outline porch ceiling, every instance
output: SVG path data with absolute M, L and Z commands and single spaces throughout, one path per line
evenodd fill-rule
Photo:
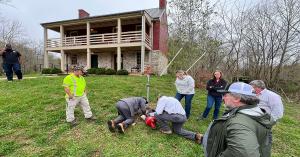
M 106 27 L 110 27 L 117 26 L 117 20 L 107 20 L 105 21 L 94 21 L 90 23 L 90 27 L 93 28 Z M 86 23 L 79 23 L 75 24 L 63 25 L 65 31 L 76 30 L 86 29 Z M 139 24 L 141 23 L 141 18 L 139 17 L 135 17 L 137 18 L 127 18 L 121 19 L 121 25 Z M 53 26 L 48 28 L 49 29 L 58 32 L 60 32 L 60 27 L 58 26 Z

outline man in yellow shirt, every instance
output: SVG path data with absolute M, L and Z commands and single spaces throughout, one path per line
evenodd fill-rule
M 74 110 L 77 105 L 79 103 L 84 113 L 85 118 L 88 120 L 97 120 L 93 117 L 89 103 L 89 102 L 86 95 L 86 83 L 84 77 L 82 76 L 84 68 L 80 66 L 75 66 L 72 73 L 64 78 L 63 83 L 64 89 L 66 94 L 65 98 L 66 98 L 67 105 L 66 110 L 66 121 L 72 125 L 70 126 L 74 126 L 78 124 L 77 123 L 74 116 Z

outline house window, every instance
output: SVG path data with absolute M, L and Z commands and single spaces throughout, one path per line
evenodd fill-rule
M 71 64 L 73 65 L 77 65 L 77 55 L 73 55 L 72 57 L 71 55 Z
M 138 67 L 140 64 L 141 66 L 141 53 L 139 52 L 137 52 L 137 58 L 136 56 L 137 62 Z
M 141 25 L 136 25 L 136 31 L 141 31 L 142 27 Z

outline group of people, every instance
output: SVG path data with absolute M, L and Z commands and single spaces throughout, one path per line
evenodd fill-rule
M 12 49 L 12 45 L 10 44 L 6 44 L 4 49 L 0 50 L 0 55 L 2 56 L 3 62 L 2 66 L 6 75 L 8 81 L 11 82 L 13 81 L 13 73 L 14 71 L 17 76 L 18 80 L 21 80 L 23 77 L 21 70 L 21 63 L 20 65 L 21 59 L 21 54 L 17 51 Z
M 151 109 L 145 97 L 132 97 L 120 99 L 116 105 L 118 116 L 114 119 L 107 121 L 108 128 L 112 132 L 124 133 L 127 128 L 134 123 L 136 114 L 141 116 L 145 121 L 148 126 L 159 129 L 162 133 L 169 134 L 175 133 L 204 146 L 204 153 L 206 157 L 225 156 L 271 156 L 272 134 L 272 127 L 283 115 L 283 104 L 279 95 L 267 89 L 266 86 L 262 80 L 254 80 L 248 84 L 241 82 L 236 82 L 227 87 L 227 83 L 222 77 L 222 71 L 215 71 L 213 74 L 213 79 L 209 80 L 206 88 L 208 92 L 207 99 L 207 104 L 204 112 L 200 115 L 199 119 L 205 119 L 214 104 L 215 108 L 213 115 L 214 120 L 210 124 L 206 132 L 202 134 L 197 132 L 194 132 L 183 129 L 183 124 L 189 120 L 192 103 L 192 99 L 195 93 L 195 83 L 194 79 L 183 71 L 180 70 L 176 72 L 176 79 L 175 83 L 177 91 L 175 97 L 161 96 L 157 97 L 157 104 L 155 109 Z M 77 104 L 81 105 L 86 119 L 90 120 L 94 120 L 86 95 L 86 83 L 82 76 L 83 67 L 75 67 L 73 73 L 65 77 L 63 85 L 65 87 L 67 106 L 66 114 L 68 122 L 73 125 L 77 124 L 74 115 L 74 109 Z M 224 101 L 225 111 L 219 119 L 218 116 L 222 100 Z M 181 98 L 185 98 L 185 110 L 180 102 Z M 172 124 L 171 128 L 168 123 Z

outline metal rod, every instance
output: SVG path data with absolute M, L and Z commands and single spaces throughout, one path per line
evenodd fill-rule
M 181 48 L 176 54 L 170 62 L 162 72 L 160 75 L 161 76 L 164 74 L 170 65 L 181 51 L 183 48 L 182 46 Z
M 147 92 L 147 101 L 149 102 L 150 86 L 150 74 L 147 74 L 147 82 L 146 86 Z
M 185 71 L 188 72 L 201 58 L 206 54 L 206 50 L 193 64 Z

